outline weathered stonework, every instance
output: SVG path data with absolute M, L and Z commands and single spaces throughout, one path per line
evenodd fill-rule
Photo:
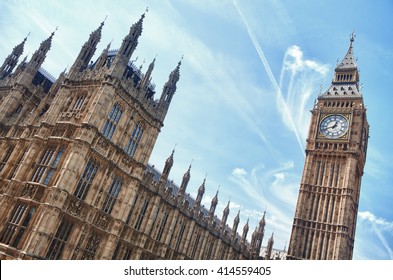
M 352 35 L 349 49 L 343 60 L 336 68 L 331 87 L 326 92 L 320 95 L 313 109 L 306 149 L 306 158 L 299 193 L 288 252 L 288 259 L 352 259 L 361 183 L 366 158 L 369 127 L 362 95 L 359 91 L 359 75 L 353 54 L 353 45 L 354 38 Z
M 225 211 L 222 220 L 215 216 L 216 196 L 209 211 L 200 205 L 205 188 L 205 182 L 201 185 L 196 201 L 185 193 L 190 176 L 190 169 L 186 172 L 180 188 L 167 179 L 173 163 L 173 152 L 161 173 L 148 164 L 153 147 L 161 129 L 179 79 L 180 62 L 171 73 L 159 99 L 154 99 L 155 87 L 150 83 L 155 60 L 151 63 L 146 73 L 142 73 L 129 61 L 142 31 L 143 16 L 131 28 L 118 51 L 111 51 L 108 46 L 95 63 L 89 64 L 100 38 L 103 24 L 90 35 L 68 73 L 61 73 L 56 82 L 41 66 L 51 45 L 53 33 L 45 40 L 29 62 L 22 61 L 13 72 L 26 41 L 16 47 L 0 69 L 0 259 L 258 259 L 264 234 L 264 216 L 253 235 L 251 243 L 247 242 L 248 221 L 241 237 L 237 232 L 239 214 L 231 229 L 226 223 L 229 211 Z

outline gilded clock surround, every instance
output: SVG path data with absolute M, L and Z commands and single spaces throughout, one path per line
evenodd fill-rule
M 319 122 L 319 126 L 317 138 L 332 140 L 337 140 L 348 139 L 348 136 L 350 132 L 351 114 L 345 113 L 321 113 L 320 115 Z M 327 134 L 323 132 L 322 124 L 323 124 L 325 120 L 332 117 L 336 117 L 336 116 L 344 118 L 346 127 L 344 132 L 344 128 L 342 135 L 337 135 L 337 137 L 327 135 Z

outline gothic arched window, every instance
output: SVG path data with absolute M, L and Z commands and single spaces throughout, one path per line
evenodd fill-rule
M 134 128 L 129 141 L 124 149 L 127 154 L 132 157 L 134 156 L 139 143 L 142 136 L 143 130 L 143 128 L 141 124 L 136 124 L 136 126 Z
M 62 219 L 52 240 L 45 258 L 53 260 L 60 259 L 64 248 L 68 239 L 70 235 L 70 233 L 73 227 L 73 223 L 72 222 L 65 219 Z
M 123 182 L 121 178 L 117 176 L 113 179 L 113 180 L 111 185 L 106 195 L 105 200 L 102 207 L 102 211 L 106 212 L 106 213 L 110 214 L 116 202 L 118 196 L 120 192 Z
M 99 165 L 93 160 L 89 160 L 89 161 L 85 167 L 84 171 L 79 181 L 78 182 L 77 187 L 74 193 L 74 195 L 82 200 L 84 200 L 91 185 L 98 170 Z
M 18 203 L 14 208 L 13 213 L 10 217 L 6 224 L 1 237 L 0 242 L 1 242 L 16 248 L 21 240 L 35 212 L 36 208 L 23 203 Z
M 108 116 L 107 120 L 101 132 L 106 139 L 111 140 L 112 137 L 123 112 L 123 110 L 120 104 L 119 103 L 115 103 L 109 115 Z
M 40 160 L 36 165 L 36 168 L 31 179 L 32 182 L 43 183 L 41 184 L 48 185 L 62 156 L 64 152 L 64 149 L 65 148 L 61 147 L 57 149 L 55 148 L 50 148 L 45 151 L 42 156 Z
M 87 96 L 87 94 L 79 94 L 74 100 L 74 102 L 71 108 L 70 107 L 70 112 L 78 112 L 82 111 L 82 109 L 85 103 Z

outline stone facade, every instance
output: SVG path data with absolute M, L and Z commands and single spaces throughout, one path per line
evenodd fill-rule
M 201 184 L 196 200 L 185 193 L 190 177 L 190 167 L 186 172 L 179 188 L 168 179 L 173 162 L 173 152 L 169 157 L 162 172 L 147 164 L 174 94 L 179 77 L 181 62 L 171 72 L 159 99 L 154 98 L 155 88 L 151 81 L 155 60 L 150 64 L 145 74 L 129 61 L 142 32 L 144 15 L 131 27 L 119 50 L 110 50 L 109 44 L 94 63 L 90 63 L 100 38 L 104 23 L 91 33 L 68 73 L 62 72 L 56 81 L 41 67 L 51 46 L 54 33 L 44 40 L 28 62 L 26 58 L 18 64 L 26 39 L 11 52 L 0 69 L 0 259 L 259 259 L 266 221 L 264 215 L 252 236 L 251 242 L 247 242 L 248 222 L 244 225 L 242 236 L 238 235 L 239 213 L 235 219 L 232 227 L 228 227 L 229 203 L 221 218 L 217 218 L 215 211 L 218 201 L 218 193 L 213 199 L 209 210 L 200 205 L 205 189 L 205 181 Z
M 353 47 L 354 37 L 352 33 L 348 51 L 341 63 L 336 67 L 332 83 L 328 90 L 320 95 L 313 108 L 306 149 L 306 157 L 294 219 L 287 259 L 352 259 L 361 182 L 366 158 L 369 130 L 363 98 L 359 88 L 359 74 L 353 54 Z

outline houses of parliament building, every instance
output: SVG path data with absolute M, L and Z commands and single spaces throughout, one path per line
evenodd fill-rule
M 91 61 L 101 37 L 104 22 L 90 34 L 68 72 L 63 72 L 56 80 L 41 67 L 50 49 L 54 33 L 45 39 L 27 62 L 27 57 L 19 62 L 26 40 L 15 47 L 0 68 L 0 259 L 220 259 L 284 259 L 287 253 L 273 250 L 273 234 L 260 253 L 265 232 L 264 214 L 248 242 L 249 222 L 245 223 L 241 231 L 239 212 L 232 223 L 228 222 L 229 203 L 222 213 L 216 213 L 218 191 L 207 208 L 201 205 L 205 189 L 205 180 L 201 182 L 196 199 L 186 193 L 190 175 L 191 164 L 178 186 L 168 179 L 174 160 L 174 150 L 169 156 L 162 171 L 155 169 L 148 161 L 175 93 L 180 74 L 181 60 L 175 67 L 164 86 L 159 98 L 155 98 L 156 90 L 151 80 L 155 59 L 151 62 L 146 72 L 142 73 L 130 60 L 141 36 L 144 14 L 132 25 L 118 50 L 111 50 L 109 44 L 101 53 L 95 63 Z M 351 63 L 337 66 L 331 88 L 319 98 L 312 112 L 306 159 L 287 258 L 296 259 L 347 259 L 352 257 L 353 244 L 361 177 L 363 170 L 368 134 L 368 127 L 362 98 L 357 88 L 358 72 L 351 53 L 345 56 Z

